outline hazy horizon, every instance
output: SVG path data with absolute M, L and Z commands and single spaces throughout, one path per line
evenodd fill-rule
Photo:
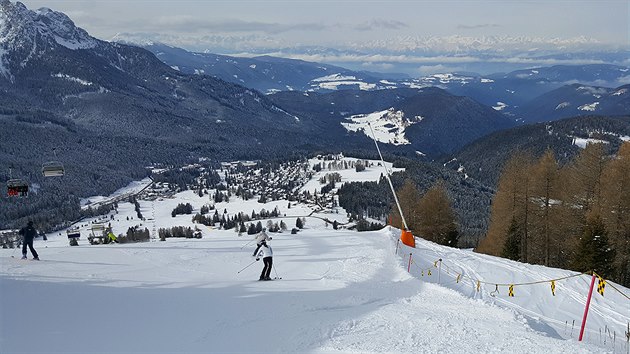
M 98 38 L 110 41 L 113 37 L 138 41 L 157 41 L 195 51 L 207 51 L 220 54 L 251 56 L 265 54 L 334 64 L 374 71 L 398 71 L 415 74 L 443 71 L 483 70 L 485 64 L 492 63 L 496 68 L 562 64 L 582 64 L 607 62 L 599 58 L 555 58 L 559 54 L 591 51 L 629 50 L 630 12 L 628 1 L 614 0 L 593 2 L 585 1 L 506 1 L 487 0 L 431 1 L 357 1 L 353 0 L 323 1 L 202 1 L 184 0 L 175 2 L 151 0 L 121 1 L 97 1 L 24 0 L 24 4 L 32 10 L 45 7 L 66 13 L 76 24 Z M 630 65 L 630 61 L 621 59 L 617 64 Z

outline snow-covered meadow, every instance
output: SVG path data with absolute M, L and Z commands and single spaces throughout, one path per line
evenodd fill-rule
M 0 248 L 0 352 L 5 353 L 33 352 L 44 353 L 305 352 L 318 353 L 468 353 L 472 352 L 559 353 L 628 352 L 624 331 L 630 318 L 630 300 L 608 286 L 603 297 L 594 293 L 583 343 L 577 340 L 590 279 L 586 275 L 557 281 L 554 297 L 548 283 L 514 286 L 515 297 L 509 297 L 507 286 L 500 286 L 498 295 L 493 284 L 482 284 L 477 292 L 475 281 L 512 284 L 553 279 L 575 274 L 571 271 L 528 265 L 462 250 L 444 247 L 418 239 L 415 250 L 398 245 L 399 230 L 392 228 L 362 233 L 346 229 L 335 230 L 320 218 L 306 217 L 306 227 L 294 236 L 288 232 L 271 234 L 274 253 L 273 276 L 283 278 L 268 282 L 257 281 L 263 265 L 252 258 L 253 236 L 202 226 L 203 239 L 176 239 L 126 244 L 88 245 L 86 225 L 78 247 L 70 247 L 65 234 L 48 234 L 48 241 L 34 241 L 42 261 L 19 260 L 19 251 Z M 209 200 L 189 191 L 176 194 L 172 199 L 139 200 L 146 221 L 137 220 L 133 204 L 120 202 L 117 214 L 110 220 L 115 233 L 124 233 L 128 227 L 143 223 L 142 227 L 193 226 L 190 215 L 171 216 L 171 210 L 179 203 L 191 203 L 196 210 Z M 298 216 L 318 216 L 347 223 L 345 212 L 317 211 L 313 206 L 292 204 L 289 210 L 287 201 L 261 203 L 231 198 L 229 203 L 217 203 L 217 210 L 231 213 L 278 209 L 290 229 Z M 352 170 L 339 171 L 344 181 L 379 178 L 382 168 L 376 165 L 359 174 Z M 612 284 L 627 296 L 630 289 Z

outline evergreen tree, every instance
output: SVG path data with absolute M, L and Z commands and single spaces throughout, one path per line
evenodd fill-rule
M 572 253 L 577 248 L 580 236 L 585 228 L 586 220 L 586 215 L 592 212 L 602 213 L 602 181 L 603 171 L 608 162 L 605 153 L 603 144 L 587 144 L 577 157 L 560 170 L 560 198 L 563 202 L 556 208 L 560 214 L 556 220 L 559 234 L 568 236 L 563 243 L 563 248 Z
M 502 257 L 518 261 L 520 260 L 521 252 L 521 245 L 522 237 L 519 229 L 519 225 L 515 218 L 513 217 L 508 230 L 506 239 L 505 244 L 503 250 Z
M 608 239 L 608 234 L 605 228 L 603 221 L 600 216 L 597 214 L 588 218 L 585 230 L 580 241 L 572 263 L 574 269 L 583 272 L 594 271 L 604 278 L 608 278 L 614 275 L 614 265 L 615 251 L 611 246 Z

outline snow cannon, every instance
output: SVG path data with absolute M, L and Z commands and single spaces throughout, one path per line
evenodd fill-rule
M 415 248 L 415 241 L 414 237 L 411 232 L 411 231 L 406 230 L 402 230 L 401 236 L 400 239 L 401 240 L 403 244 L 407 245 L 407 246 Z

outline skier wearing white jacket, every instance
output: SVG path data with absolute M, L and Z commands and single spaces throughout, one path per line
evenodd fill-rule
M 263 228 L 261 232 L 256 235 L 255 240 L 258 246 L 264 241 L 270 241 L 272 238 L 266 234 L 266 228 Z
M 271 280 L 270 275 L 273 263 L 272 259 L 273 253 L 271 246 L 269 245 L 263 239 L 254 252 L 253 256 L 255 256 L 257 261 L 261 258 L 263 258 L 264 266 L 260 276 L 259 280 Z

